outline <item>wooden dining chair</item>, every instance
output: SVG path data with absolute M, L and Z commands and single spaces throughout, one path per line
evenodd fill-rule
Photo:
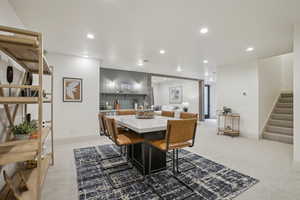
M 180 114 L 180 118 L 183 119 L 198 119 L 198 114 L 194 113 L 185 112 L 181 112 Z
M 174 118 L 175 116 L 175 112 L 171 111 L 162 111 L 161 114 L 161 116 Z
M 103 136 L 103 135 L 107 136 L 107 130 L 105 126 L 106 126 L 104 122 L 104 118 L 105 114 L 101 113 L 99 113 L 98 116 L 99 125 L 100 131 L 100 135 Z
M 156 148 L 162 151 L 168 152 L 170 150 L 174 151 L 173 152 L 172 158 L 173 166 L 173 173 L 174 175 L 179 172 L 178 167 L 178 150 L 187 147 L 193 147 L 195 139 L 197 124 L 197 120 L 195 119 L 183 119 L 181 120 L 168 120 L 167 127 L 167 131 L 164 139 L 161 140 L 149 141 L 148 142 L 151 146 Z M 151 160 L 152 148 L 150 148 L 149 153 L 149 174 L 151 174 Z M 175 157 L 176 154 L 176 159 Z
M 135 115 L 136 113 L 136 111 L 134 110 L 118 110 L 117 113 L 117 115 Z

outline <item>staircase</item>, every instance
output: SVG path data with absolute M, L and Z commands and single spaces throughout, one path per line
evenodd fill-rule
M 271 115 L 263 134 L 263 138 L 266 139 L 285 143 L 292 144 L 293 144 L 293 93 L 282 93 Z

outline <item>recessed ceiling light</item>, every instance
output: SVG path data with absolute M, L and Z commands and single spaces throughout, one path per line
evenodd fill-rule
M 208 80 L 211 82 L 213 82 L 214 81 L 212 77 Z
M 164 51 L 163 49 L 158 52 L 161 54 L 165 54 L 165 49 Z
M 209 73 L 207 72 L 206 71 L 205 76 L 209 76 Z
M 182 70 L 181 66 L 177 66 L 177 72 L 181 72 Z
M 208 60 L 203 60 L 203 63 L 206 64 L 208 63 Z
M 88 40 L 89 39 L 94 39 L 95 37 L 93 34 L 89 33 L 87 35 Z
M 90 57 L 87 55 L 82 56 L 85 58 L 86 58 Z
M 208 28 L 204 27 L 200 29 L 200 33 L 203 34 L 209 33 L 208 32 Z
M 254 47 L 248 47 L 246 50 L 246 52 L 250 52 L 254 51 Z

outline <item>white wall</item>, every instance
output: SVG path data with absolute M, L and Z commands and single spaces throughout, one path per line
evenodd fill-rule
M 232 108 L 233 112 L 241 114 L 241 126 L 240 128 L 242 136 L 259 139 L 259 135 L 258 100 L 258 64 L 255 60 L 243 63 L 223 66 L 218 67 L 217 76 L 217 108 L 221 110 L 223 106 L 226 106 Z M 241 93 L 246 92 L 246 97 Z
M 294 30 L 295 30 L 294 37 L 294 160 L 300 162 L 300 24 L 296 24 Z
M 284 91 L 288 92 L 293 91 L 293 86 L 294 80 L 293 76 L 294 74 L 293 70 L 294 66 L 294 55 L 293 53 L 289 53 L 281 56 L 282 62 L 282 91 Z
M 17 16 L 13 8 L 8 1 L 9 0 L 1 0 L 0 3 L 0 25 L 15 27 L 22 28 L 24 27 L 23 24 Z
M 269 118 L 271 112 L 281 92 L 283 83 L 282 76 L 283 78 L 283 73 L 282 60 L 281 56 L 277 56 L 275 57 L 264 59 L 259 61 L 258 71 L 259 85 L 259 129 L 261 134 L 263 130 L 265 125 Z
M 99 61 L 95 60 L 57 54 L 49 53 L 47 56 L 48 62 L 55 67 L 54 72 L 54 127 L 55 139 L 86 136 L 89 135 L 95 135 L 99 129 L 98 124 L 97 117 L 99 105 L 99 73 L 100 65 Z M 63 77 L 83 78 L 83 103 L 63 103 L 62 84 Z
M 170 105 L 169 100 L 169 88 L 172 87 L 178 86 L 182 86 L 183 90 L 183 102 L 188 102 L 189 104 L 189 112 L 198 113 L 199 113 L 199 84 L 197 81 L 193 81 L 176 79 L 176 80 L 169 81 L 158 84 L 154 87 L 154 97 L 155 105 Z M 175 105 L 177 104 L 173 104 L 171 105 Z M 177 105 L 180 106 L 182 105 Z

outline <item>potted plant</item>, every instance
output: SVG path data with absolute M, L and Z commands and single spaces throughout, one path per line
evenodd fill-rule
M 36 132 L 37 128 L 36 122 L 32 121 L 30 122 L 24 121 L 24 122 L 18 125 L 12 127 L 12 132 L 14 135 L 15 139 L 20 140 L 30 139 L 32 134 L 35 132 Z

